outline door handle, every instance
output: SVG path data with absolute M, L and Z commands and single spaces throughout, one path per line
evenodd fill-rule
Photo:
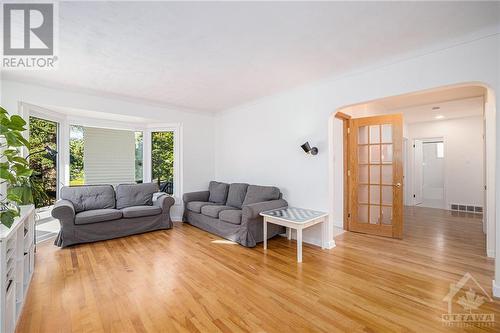
M 402 184 L 398 182 L 398 183 L 392 185 L 394 186 L 398 188 L 399 188 L 403 185 Z

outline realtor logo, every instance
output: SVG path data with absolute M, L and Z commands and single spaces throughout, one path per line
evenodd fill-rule
M 2 69 L 53 69 L 58 58 L 55 54 L 56 30 L 56 3 L 3 3 L 3 50 Z
M 481 310 L 481 306 L 488 302 L 494 301 L 470 273 L 466 273 L 456 284 L 451 282 L 449 292 L 442 300 L 447 303 L 448 313 L 442 315 L 442 321 L 444 325 L 452 327 L 493 327 L 495 323 L 494 313 L 487 313 Z M 461 307 L 453 306 L 456 304 Z

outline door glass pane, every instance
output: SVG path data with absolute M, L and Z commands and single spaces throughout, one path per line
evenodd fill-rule
M 387 205 L 392 205 L 393 199 L 393 187 L 391 186 L 382 186 L 382 204 Z
M 380 143 L 380 126 L 378 125 L 374 125 L 370 126 L 370 144 Z
M 358 179 L 359 183 L 365 184 L 368 183 L 368 166 L 366 165 L 360 165 L 358 169 Z
M 376 185 L 370 185 L 370 203 L 373 204 L 380 204 L 380 186 Z
M 382 218 L 381 220 L 382 224 L 389 225 L 393 224 L 392 223 L 392 207 L 382 207 Z
M 370 184 L 379 184 L 380 182 L 380 166 L 378 165 L 371 165 L 370 168 Z
M 380 163 L 380 145 L 370 145 L 370 163 Z
M 358 163 L 361 164 L 367 164 L 368 162 L 368 146 L 359 146 L 358 149 Z
M 163 131 L 161 132 L 151 132 L 151 156 L 152 178 L 153 182 L 158 182 L 160 185 L 160 191 L 165 192 L 169 194 L 173 194 L 174 184 L 174 131 Z
M 372 224 L 379 224 L 380 208 L 380 206 L 374 205 L 370 205 L 370 212 L 369 223 Z
M 368 205 L 358 205 L 358 222 L 361 223 L 368 223 Z
M 390 124 L 385 124 L 381 126 L 382 130 L 382 143 L 392 143 L 392 125 Z
M 391 165 L 382 165 L 382 184 L 392 184 L 393 182 L 392 170 L 393 166 Z
M 366 126 L 362 126 L 358 128 L 358 144 L 368 144 L 368 127 Z
M 366 185 L 359 185 L 358 188 L 358 202 L 361 203 L 368 203 L 368 186 Z
M 393 154 L 392 148 L 392 144 L 385 144 L 387 145 L 382 145 L 382 163 L 390 163 L 392 162 Z

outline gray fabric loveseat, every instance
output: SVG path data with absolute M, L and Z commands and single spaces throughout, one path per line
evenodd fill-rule
M 156 230 L 173 228 L 170 216 L 170 208 L 174 203 L 174 199 L 166 194 L 158 196 L 153 201 L 153 196 L 158 190 L 157 184 L 151 183 L 143 184 L 123 184 L 116 186 L 116 192 L 112 185 L 95 185 L 72 187 L 62 187 L 61 192 L 61 199 L 53 207 L 52 216 L 60 221 L 61 229 L 54 244 L 61 247 L 65 247 L 75 244 L 111 239 Z
M 263 227 L 262 218 L 259 214 L 264 211 L 288 206 L 287 202 L 282 199 L 282 195 L 278 187 L 250 185 L 242 183 L 229 184 L 211 181 L 208 191 L 203 191 L 187 193 L 183 195 L 184 207 L 184 221 L 204 230 L 247 247 L 253 247 L 259 242 L 263 242 Z M 285 232 L 284 227 L 268 223 L 268 239 Z

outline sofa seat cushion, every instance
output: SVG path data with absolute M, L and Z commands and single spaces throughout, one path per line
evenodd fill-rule
M 94 209 L 96 210 L 91 210 L 80 212 L 75 215 L 75 224 L 80 225 L 84 224 L 88 224 L 102 222 L 119 219 L 122 218 L 122 211 L 115 209 Z
M 221 205 L 225 204 L 227 199 L 229 184 L 215 181 L 211 181 L 209 184 L 209 201 Z
M 121 209 L 124 218 L 133 218 L 151 216 L 158 215 L 162 213 L 162 209 L 160 207 L 156 206 L 131 206 L 133 207 L 128 207 Z
M 279 188 L 271 186 L 265 186 L 249 185 L 247 189 L 246 195 L 243 204 L 243 206 L 256 203 L 280 199 L 280 192 Z
M 203 207 L 207 205 L 216 205 L 216 204 L 211 202 L 195 201 L 191 201 L 186 204 L 186 208 L 190 211 L 197 213 L 201 213 L 202 206 Z
M 219 220 L 230 223 L 237 225 L 241 224 L 242 216 L 242 210 L 225 210 L 219 213 Z
M 226 210 L 235 210 L 236 208 L 230 206 L 220 205 L 206 205 L 208 206 L 203 206 L 201 209 L 201 213 L 204 215 L 215 218 L 219 218 L 219 213 Z

